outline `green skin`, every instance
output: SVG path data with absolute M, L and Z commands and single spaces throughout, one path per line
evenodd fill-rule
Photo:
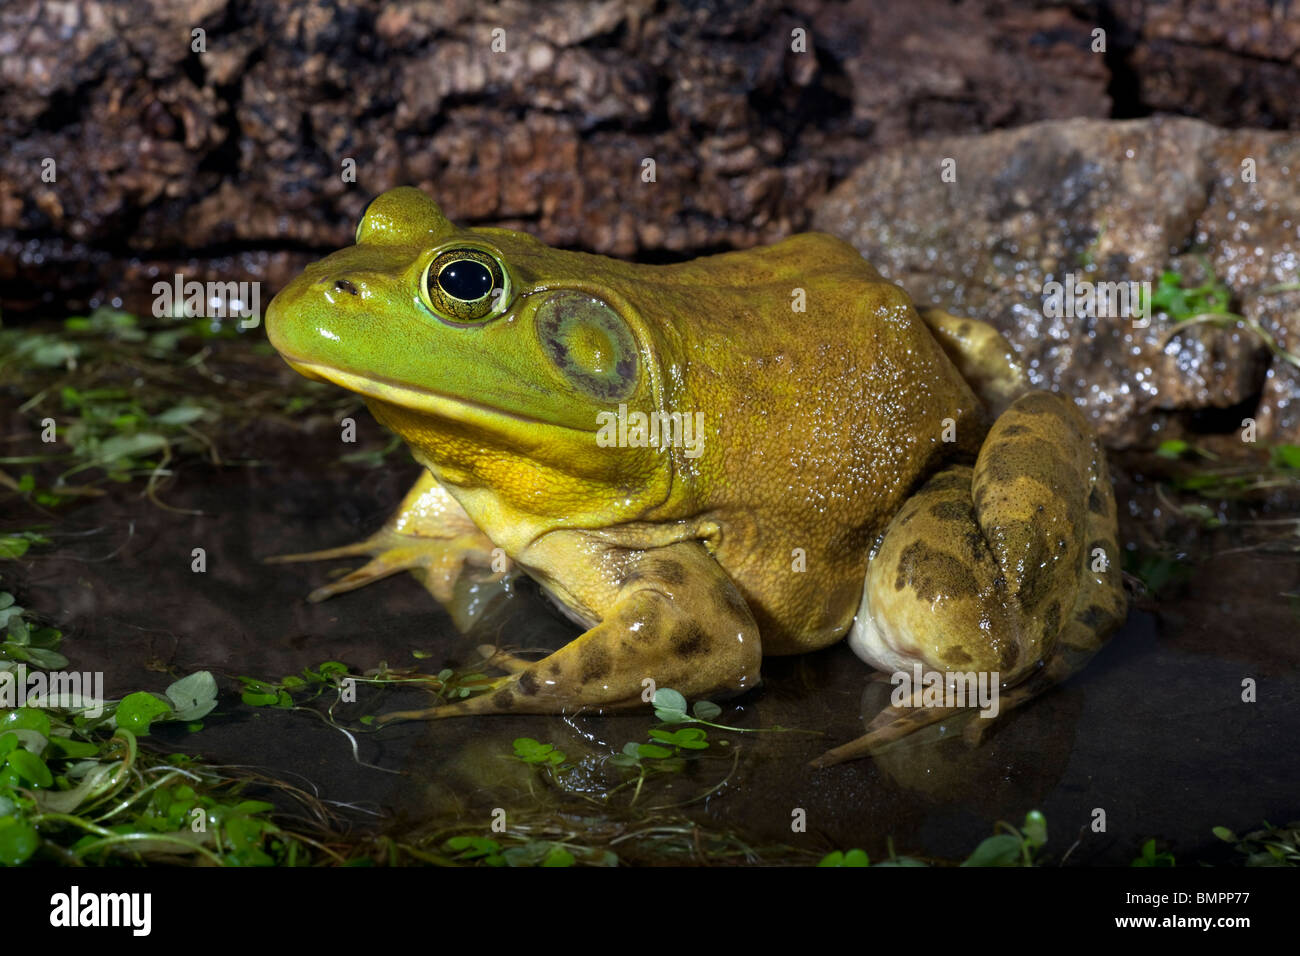
M 504 558 L 539 582 L 586 632 L 542 661 L 495 657 L 508 673 L 482 695 L 408 716 L 565 712 L 643 706 L 647 679 L 696 699 L 741 692 L 758 684 L 762 655 L 812 652 L 848 635 L 858 656 L 880 669 L 995 672 L 1004 712 L 1075 670 L 1124 617 L 1113 496 L 1099 442 L 1070 401 L 1028 389 L 1005 339 L 986 324 L 931 310 L 922 315 L 847 244 L 825 234 L 803 234 L 765 248 L 659 267 L 552 249 L 522 232 L 458 228 L 420 191 L 401 187 L 375 198 L 359 226 L 356 244 L 312 265 L 273 300 L 266 316 L 269 339 L 296 371 L 361 393 L 378 420 L 401 435 L 427 470 L 382 531 L 357 545 L 282 560 L 370 554 L 369 565 L 312 595 L 315 600 L 409 568 L 449 607 L 458 578 L 498 578 Z M 893 706 L 881 713 L 864 738 L 821 757 L 822 764 L 848 759 L 955 712 L 953 708 Z M 650 443 L 636 429 L 638 412 L 700 427 Z

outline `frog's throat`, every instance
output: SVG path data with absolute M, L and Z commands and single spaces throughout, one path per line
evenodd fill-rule
M 322 364 L 306 362 L 285 357 L 286 364 L 308 379 L 325 381 L 384 403 L 481 428 L 491 428 L 495 424 L 499 426 L 503 420 L 553 428 L 560 427 L 551 422 L 461 397 L 454 397 L 416 386 L 400 384 L 373 374 L 361 376 Z M 597 431 L 598 425 L 588 430 L 563 426 L 570 431 Z

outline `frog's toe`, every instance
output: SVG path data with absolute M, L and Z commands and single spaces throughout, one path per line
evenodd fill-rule
M 516 674 L 525 670 L 535 662 L 527 660 L 505 651 L 493 645 L 480 645 L 477 649 L 483 657 L 483 666 L 495 667 L 505 671 L 509 674 Z
M 958 707 L 943 707 L 909 708 L 890 706 L 883 709 L 868 726 L 867 733 L 854 740 L 828 751 L 809 763 L 812 768 L 819 769 L 875 754 L 880 748 L 903 738 L 925 727 L 963 713 L 967 709 Z
M 371 560 L 361 567 L 338 579 L 315 589 L 308 595 L 308 600 L 314 603 L 361 587 L 405 570 L 412 571 L 439 602 L 445 605 L 452 600 L 456 581 L 465 565 L 471 563 L 478 552 L 477 540 L 430 538 L 402 534 L 386 527 L 363 541 L 340 547 L 311 552 L 270 557 L 264 560 L 269 563 L 329 560 L 360 555 L 372 555 Z

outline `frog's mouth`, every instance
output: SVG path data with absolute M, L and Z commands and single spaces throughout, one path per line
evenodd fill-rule
M 582 429 L 560 424 L 499 406 L 490 405 L 462 397 L 448 395 L 426 388 L 399 383 L 373 374 L 362 376 L 332 366 L 304 361 L 282 356 L 290 367 L 308 379 L 334 384 L 361 395 L 384 403 L 481 428 L 490 428 L 495 424 L 499 427 L 502 419 L 541 427 L 594 432 L 596 428 Z

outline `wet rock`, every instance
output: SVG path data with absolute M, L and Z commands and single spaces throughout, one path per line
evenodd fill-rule
M 1076 396 L 1109 443 L 1118 447 L 1168 435 L 1175 413 L 1204 408 L 1231 409 L 1215 425 L 1225 431 L 1240 427 L 1240 417 L 1257 417 L 1260 439 L 1300 439 L 1299 369 L 1271 354 L 1259 337 L 1241 326 L 1224 329 L 1202 324 L 1176 330 L 1169 318 L 1157 315 L 1145 325 L 1133 315 L 1055 314 L 1044 296 L 1050 282 L 1156 282 L 1169 269 L 1185 277 L 1184 286 L 1202 281 L 1205 266 L 1232 291 L 1231 307 L 1292 353 L 1300 353 L 1300 291 L 1273 291 L 1300 275 L 1300 138 L 1283 133 L 1222 130 L 1188 118 L 1118 121 L 1079 120 L 1041 123 L 1010 131 L 910 144 L 873 157 L 834 190 L 815 215 L 814 226 L 848 239 L 889 278 L 902 284 L 920 305 L 934 304 L 990 321 L 1011 338 L 1036 385 Z M 941 176 L 944 160 L 954 161 L 955 183 Z

